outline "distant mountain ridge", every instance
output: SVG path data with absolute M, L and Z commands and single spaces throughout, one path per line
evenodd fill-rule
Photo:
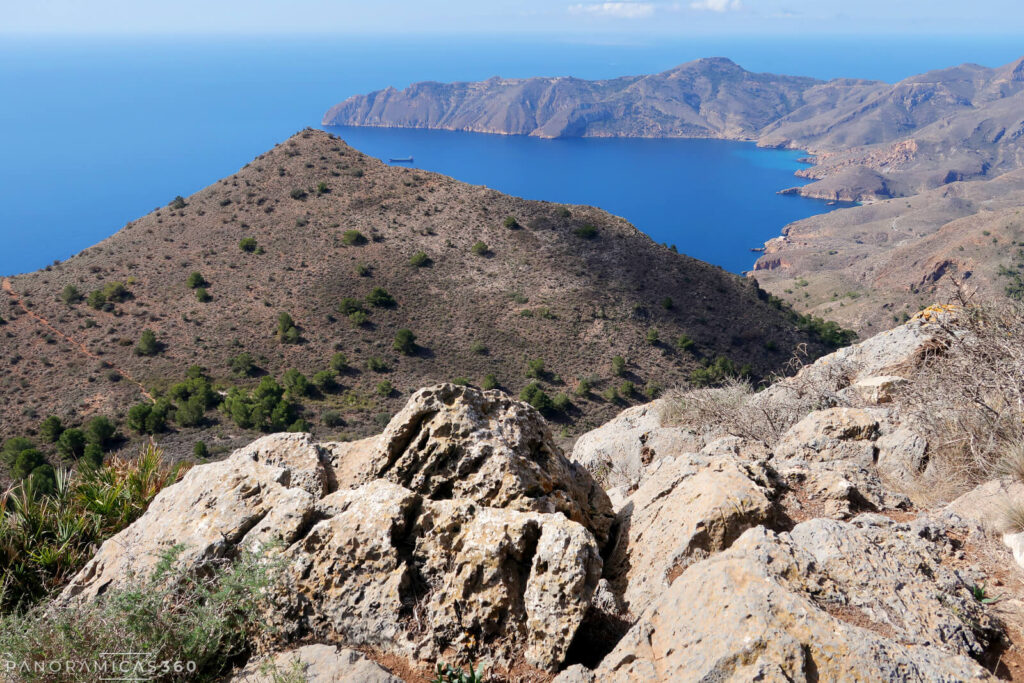
M 709 58 L 687 63 L 658 74 L 591 81 L 568 77 L 516 79 L 492 78 L 486 81 L 444 84 L 433 82 L 417 83 L 402 91 L 392 88 L 350 98 L 330 109 L 323 118 L 324 125 L 347 125 L 428 128 L 549 137 L 718 137 L 748 139 L 803 103 L 802 93 L 820 82 L 815 79 L 750 73 L 726 58 Z
M 417 83 L 402 91 L 392 88 L 350 98 L 328 110 L 322 124 L 439 129 L 551 137 L 703 137 L 757 141 L 759 145 L 810 150 L 817 165 L 800 173 L 816 182 L 792 191 L 825 199 L 867 200 L 912 194 L 950 182 L 994 176 L 1024 165 L 1024 58 L 996 69 L 971 64 L 934 71 L 893 83 L 842 78 L 826 82 L 810 78 L 751 73 L 725 57 L 695 60 L 658 74 L 593 81 L 570 78 L 491 79 L 473 83 Z

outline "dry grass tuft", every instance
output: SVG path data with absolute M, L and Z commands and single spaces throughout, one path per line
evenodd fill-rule
M 936 321 L 945 328 L 950 343 L 926 357 L 908 384 L 901 389 L 898 398 L 911 418 L 928 434 L 933 470 L 963 489 L 999 475 L 1021 478 L 1024 472 L 1024 305 L 1011 301 L 982 304 L 965 301 L 955 318 Z

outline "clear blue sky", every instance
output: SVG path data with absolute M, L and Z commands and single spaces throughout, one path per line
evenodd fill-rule
M 0 5 L 0 34 L 212 33 L 281 33 L 392 34 L 407 33 L 550 34 L 682 36 L 724 34 L 775 34 L 824 33 L 977 35 L 984 34 L 1024 34 L 1024 0 L 765 0 L 638 0 L 594 2 L 583 0 L 399 0 L 132 0 L 1 0 Z

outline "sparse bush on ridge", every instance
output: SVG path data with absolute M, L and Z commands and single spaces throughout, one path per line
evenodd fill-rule
M 278 314 L 276 334 L 279 341 L 283 344 L 297 344 L 300 340 L 300 334 L 298 328 L 290 315 L 286 312 L 282 312 Z
M 578 237 L 589 240 L 595 239 L 598 235 L 598 229 L 592 225 L 588 224 L 575 229 L 573 233 Z
M 553 409 L 553 401 L 543 390 L 538 382 L 530 382 L 520 393 L 519 399 L 528 403 L 543 414 L 549 414 Z
M 416 336 L 410 329 L 402 328 L 397 331 L 393 343 L 393 348 L 404 355 L 413 355 L 416 351 L 417 347 L 416 342 Z
M 160 350 L 160 346 L 153 331 L 149 329 L 145 329 L 142 333 L 139 341 L 135 348 L 136 355 L 143 356 L 155 356 Z
M 206 286 L 208 284 L 199 271 L 191 272 L 186 281 L 187 286 L 191 289 L 195 289 Z
M 422 251 L 417 251 L 410 257 L 409 264 L 415 267 L 427 267 L 431 265 L 432 261 L 426 253 Z
M 366 244 L 368 240 L 366 238 L 359 230 L 351 229 L 345 231 L 342 235 L 342 243 L 348 246 L 357 246 Z

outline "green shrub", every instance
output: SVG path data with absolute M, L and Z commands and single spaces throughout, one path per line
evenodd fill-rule
M 618 390 L 620 395 L 625 398 L 630 398 L 635 394 L 636 388 L 634 383 L 627 380 L 620 385 Z
M 335 427 L 343 426 L 345 422 L 340 413 L 334 410 L 326 410 L 321 416 L 321 421 L 325 426 L 334 428 Z
M 517 219 L 511 216 L 509 216 L 504 219 L 503 224 L 505 228 L 515 230 L 521 227 Z
M 57 490 L 58 481 L 56 472 L 50 464 L 45 463 L 35 468 L 28 477 L 27 482 L 37 496 L 44 497 L 52 497 Z M 102 464 L 102 453 L 99 460 Z
M 207 446 L 205 442 L 200 440 L 194 444 L 193 453 L 194 457 L 200 460 L 208 459 L 209 455 L 209 451 Z
M 322 195 L 331 192 L 326 182 L 322 181 L 317 184 L 316 191 L 317 197 Z
M 63 288 L 61 295 L 61 300 L 68 305 L 73 305 L 81 301 L 82 297 L 78 289 L 73 284 L 68 284 Z
M 305 375 L 296 369 L 292 368 L 287 370 L 283 373 L 281 382 L 289 398 L 301 398 L 307 396 L 309 392 L 310 386 L 309 382 Z
M 712 361 L 706 361 L 704 367 L 698 368 L 691 372 L 690 381 L 694 386 L 701 387 L 711 386 L 720 384 L 731 378 L 739 378 L 749 376 L 752 368 L 748 365 L 738 367 L 731 359 L 720 355 Z
M 323 393 L 329 393 L 333 391 L 337 388 L 336 378 L 337 374 L 335 370 L 324 370 L 318 372 L 313 375 L 312 380 L 313 385 Z
M 473 343 L 470 347 L 470 351 L 475 354 L 480 355 L 487 355 L 489 350 L 487 346 L 481 342 L 478 341 Z
M 558 393 L 552 400 L 552 409 L 563 414 L 568 411 L 572 406 L 569 396 L 564 393 Z
M 195 290 L 195 295 L 198 302 L 202 303 L 206 303 L 212 300 L 212 296 L 208 292 L 206 288 L 200 287 Z
M 345 231 L 342 235 L 342 243 L 348 246 L 357 246 L 366 244 L 368 240 L 366 238 L 360 231 L 353 229 Z
M 561 218 L 571 218 L 572 214 L 570 210 L 566 207 L 562 206 L 556 210 L 556 215 Z
M 193 569 L 176 560 L 185 547 L 180 545 L 166 551 L 151 574 L 145 577 L 128 576 L 123 584 L 81 607 L 41 606 L 26 613 L 6 615 L 2 620 L 0 642 L 13 661 L 45 664 L 56 661 L 85 662 L 110 661 L 109 652 L 146 652 L 146 661 L 156 662 L 160 680 L 218 680 L 230 671 L 233 662 L 246 651 L 249 642 L 270 630 L 265 615 L 270 606 L 269 588 L 281 570 L 282 562 L 246 552 L 232 561 L 210 560 Z M 187 671 L 160 673 L 159 662 L 188 664 Z M 29 674 L 23 680 L 51 680 L 48 674 Z
M 364 310 L 357 310 L 348 315 L 348 319 L 353 326 L 357 328 L 366 324 L 369 320 L 369 316 Z
M 405 355 L 413 355 L 416 351 L 417 347 L 416 342 L 416 336 L 410 329 L 402 328 L 397 331 L 393 343 L 393 349 Z
M 674 307 L 674 303 L 671 297 L 666 296 L 661 300 L 660 305 L 666 310 L 670 310 Z
M 208 284 L 201 274 L 197 270 L 188 276 L 186 283 L 189 288 L 194 289 L 205 286 Z
M 614 387 L 610 387 L 603 392 L 602 395 L 603 398 L 610 403 L 616 403 L 619 399 L 619 395 L 617 391 Z
M 489 250 L 488 245 L 482 241 L 477 241 L 472 245 L 471 249 L 472 253 L 479 256 L 483 256 L 488 254 Z
M 492 390 L 498 388 L 498 382 L 495 374 L 487 374 L 483 379 L 481 383 L 481 388 L 485 390 Z
M 310 425 L 305 419 L 299 418 L 287 427 L 286 431 L 292 433 L 305 433 L 310 431 Z
M 59 417 L 52 415 L 46 418 L 41 422 L 38 430 L 40 438 L 47 443 L 55 443 L 58 439 L 64 430 L 63 424 Z
M 17 456 L 11 468 L 11 473 L 14 478 L 19 479 L 27 479 L 33 471 L 40 466 L 46 464 L 45 458 L 41 451 L 34 448 L 30 448 L 21 451 Z
M 663 388 L 659 383 L 652 381 L 648 381 L 644 389 L 644 396 L 650 400 L 658 398 L 662 392 Z
M 377 394 L 385 398 L 391 396 L 394 391 L 394 388 L 391 382 L 387 380 L 383 380 L 376 385 L 376 390 Z
M 409 262 L 410 265 L 416 267 L 427 267 L 431 265 L 432 261 L 426 253 L 422 251 L 417 251 L 410 257 Z
M 545 361 L 539 358 L 528 361 L 527 365 L 526 376 L 535 379 L 541 379 L 545 374 Z
M 182 196 L 178 195 L 168 204 L 168 208 L 175 210 L 180 210 L 188 206 Z
M 626 367 L 626 361 L 624 357 L 620 355 L 615 355 L 612 359 L 611 363 L 612 367 L 612 373 L 616 376 L 621 376 L 624 374 Z
M 550 413 L 553 408 L 553 403 L 550 397 L 545 393 L 537 382 L 532 382 L 521 390 L 519 399 L 529 404 L 539 411 L 544 414 Z
M 190 398 L 178 404 L 174 413 L 174 419 L 180 427 L 192 427 L 200 425 L 205 418 L 206 407 L 200 397 L 190 397 Z
M 578 382 L 575 389 L 575 394 L 580 397 L 588 396 L 593 388 L 592 382 L 586 378 L 581 378 Z
M 676 339 L 675 346 L 681 351 L 690 351 L 695 345 L 695 341 L 686 334 L 682 334 Z
M 437 662 L 434 673 L 435 676 L 431 683 L 483 683 L 484 679 L 484 667 L 475 668 L 475 662 L 471 661 L 469 666 L 469 670 L 465 671 L 461 668 L 455 666 L 444 662 Z
M 304 189 L 300 188 L 293 188 L 290 193 L 291 198 L 295 200 L 304 200 L 308 196 L 308 192 Z
M 387 364 L 381 357 L 374 356 L 367 359 L 366 363 L 368 370 L 379 373 L 387 372 L 389 369 Z
M 852 330 L 842 328 L 838 323 L 809 315 L 798 315 L 796 320 L 798 328 L 809 333 L 821 343 L 832 348 L 838 348 L 849 345 L 857 338 L 857 334 Z
M 469 386 L 470 382 L 469 378 L 462 376 L 452 378 L 451 383 L 458 386 Z
M 380 308 L 390 308 L 396 305 L 395 299 L 384 289 L 380 287 L 376 287 L 366 296 L 366 303 L 372 306 Z
M 371 267 L 366 264 L 357 264 L 355 268 L 356 274 L 361 277 L 367 277 L 371 275 Z
M 256 239 L 252 237 L 247 237 L 240 240 L 239 244 L 239 248 L 244 252 L 248 253 L 252 253 L 256 252 L 258 248 L 258 244 Z
M 84 432 L 80 429 L 74 428 L 64 430 L 56 444 L 57 451 L 65 458 L 79 459 L 82 456 L 87 440 Z
M 47 465 L 41 465 L 33 470 L 28 482 L 0 494 L 0 521 L 0 574 L 5 588 L 0 588 L 0 609 L 35 602 L 65 584 L 95 553 L 96 548 L 105 540 L 121 530 L 140 516 L 154 496 L 166 485 L 178 480 L 182 469 L 165 465 L 160 451 L 150 444 L 137 459 L 114 458 L 113 462 L 98 469 L 82 468 L 76 473 L 61 472 L 57 474 Z M 31 632 L 22 628 L 17 635 L 11 631 L 11 621 L 0 623 L 0 652 L 11 652 L 11 638 L 26 637 Z M 12 612 L 0 619 L 17 619 L 18 612 Z M 44 491 L 45 484 L 52 484 L 52 490 Z
M 88 295 L 86 303 L 90 307 L 97 310 L 102 309 L 106 303 L 105 298 L 100 290 L 94 290 Z
M 598 230 L 595 226 L 588 224 L 578 228 L 573 231 L 575 235 L 581 238 L 590 240 L 595 239 L 598 235 Z
M 256 373 L 257 368 L 251 354 L 247 352 L 243 352 L 233 357 L 230 361 L 230 367 L 233 373 L 240 377 L 246 377 L 251 376 Z
M 87 441 L 96 445 L 105 450 L 114 438 L 116 433 L 116 426 L 110 419 L 104 416 L 96 416 L 89 421 L 86 427 L 85 432 Z
M 104 458 L 104 450 L 97 443 L 88 443 L 85 447 L 80 463 L 83 467 L 91 469 L 97 469 L 103 466 Z
M 230 419 L 240 428 L 255 429 L 266 432 L 285 431 L 296 420 L 296 406 L 285 398 L 285 389 L 270 376 L 262 378 L 258 386 L 249 392 L 237 387 L 232 388 L 223 402 L 221 408 Z
M 646 334 L 646 342 L 651 345 L 657 345 L 659 342 L 659 331 L 655 328 L 650 328 Z
M 141 434 L 157 434 L 166 430 L 167 419 L 171 409 L 171 404 L 163 398 L 153 403 L 141 403 L 133 406 L 128 410 L 127 421 L 129 428 Z
M 160 350 L 160 346 L 153 331 L 149 329 L 145 329 L 142 333 L 139 341 L 135 348 L 136 355 L 143 356 L 155 356 Z
M 348 316 L 355 312 L 364 310 L 361 301 L 355 298 L 349 297 L 344 297 L 338 305 L 338 311 L 341 315 Z
M 34 444 L 28 437 L 12 437 L 5 441 L 0 452 L 0 456 L 5 464 L 12 467 L 19 454 L 26 450 L 35 448 Z
M 339 373 L 345 371 L 348 367 L 348 360 L 345 354 L 341 352 L 337 352 L 331 357 L 330 364 L 331 369 Z
M 292 318 L 287 312 L 282 312 L 278 314 L 276 334 L 279 341 L 283 344 L 297 344 L 300 340 L 300 336 L 299 331 Z

